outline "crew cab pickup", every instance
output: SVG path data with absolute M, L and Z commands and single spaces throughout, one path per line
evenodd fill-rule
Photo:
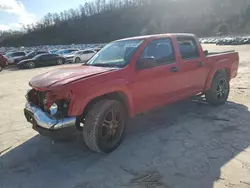
M 70 134 L 70 129 L 78 130 L 82 132 L 86 144 L 91 150 L 102 153 L 109 153 L 116 149 L 121 143 L 124 133 L 127 118 L 131 117 L 149 110 L 197 95 L 205 95 L 207 102 L 215 106 L 224 104 L 228 98 L 230 87 L 230 80 L 236 77 L 239 63 L 239 56 L 237 52 L 229 51 L 231 52 L 211 53 L 203 50 L 196 36 L 192 34 L 162 34 L 158 35 L 142 36 L 118 40 L 108 44 L 85 64 L 78 66 L 73 66 L 57 69 L 40 75 L 33 78 L 29 84 L 32 88 L 27 94 L 27 102 L 24 111 L 26 118 L 40 134 L 50 137 L 58 135 Z

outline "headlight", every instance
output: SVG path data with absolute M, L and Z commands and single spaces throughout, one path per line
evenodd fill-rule
M 53 103 L 49 110 L 50 110 L 50 113 L 51 115 L 55 115 L 57 113 L 58 109 L 58 105 L 55 103 Z

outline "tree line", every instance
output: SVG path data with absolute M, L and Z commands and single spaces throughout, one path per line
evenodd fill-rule
M 26 46 L 50 44 L 56 44 L 99 43 L 108 42 L 115 39 L 137 35 L 142 35 L 160 33 L 183 32 L 190 32 L 202 36 L 242 33 L 250 33 L 250 3 L 246 0 L 155 0 L 93 0 L 75 9 L 71 9 L 58 13 L 47 13 L 44 18 L 35 24 L 24 26 L 23 31 L 6 31 L 0 33 L 1 39 L 0 44 L 6 46 L 18 46 L 22 45 Z

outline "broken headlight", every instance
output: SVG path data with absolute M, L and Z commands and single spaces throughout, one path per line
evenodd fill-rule
M 53 103 L 49 109 L 50 111 L 51 116 L 52 115 L 56 115 L 58 111 L 58 105 L 55 103 Z

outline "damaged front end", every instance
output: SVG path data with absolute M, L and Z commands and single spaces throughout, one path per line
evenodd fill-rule
M 76 117 L 68 117 L 68 111 L 70 99 L 63 99 L 57 98 L 57 96 L 50 91 L 39 91 L 35 89 L 32 89 L 27 92 L 26 98 L 27 100 L 26 106 L 25 104 L 24 114 L 28 122 L 30 122 L 33 126 L 33 128 L 41 134 L 48 137 L 54 138 L 58 138 L 58 136 L 62 138 L 69 135 L 69 129 L 75 129 Z

